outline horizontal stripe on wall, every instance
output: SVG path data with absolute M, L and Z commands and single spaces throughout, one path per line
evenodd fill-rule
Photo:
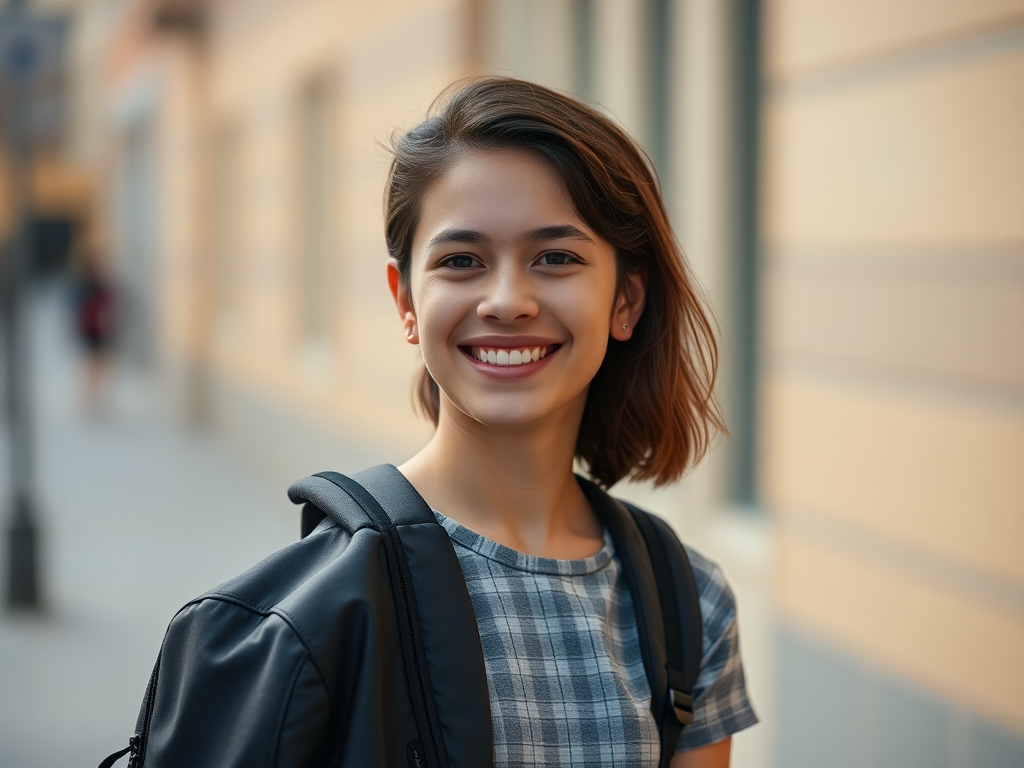
M 845 59 L 840 57 L 841 50 L 829 51 L 832 55 L 803 71 L 786 73 L 769 72 L 766 85 L 767 99 L 811 99 L 845 89 L 871 87 L 875 82 L 925 73 L 929 70 L 956 67 L 971 59 L 995 55 L 1024 46 L 1024 6 L 1000 18 L 978 19 L 976 23 L 954 29 L 938 30 L 928 36 L 928 25 L 919 24 L 914 37 L 872 51 L 866 50 Z M 882 25 L 875 23 L 874 30 L 880 30 Z M 959 3 L 961 9 L 969 7 L 966 3 Z M 876 22 L 882 14 L 876 14 Z
M 883 0 L 766 0 L 764 9 L 766 72 L 769 83 L 799 82 L 829 74 L 852 72 L 899 63 L 902 59 L 927 52 L 940 55 L 966 38 L 986 37 L 1009 24 L 1024 20 L 1024 6 L 1017 0 L 978 0 L 936 3 L 932 0 L 905 0 L 895 3 Z
M 768 260 L 765 270 L 764 346 L 766 358 L 772 366 L 794 365 L 892 378 L 973 391 L 979 395 L 1024 396 L 1024 250 L 1017 254 L 1000 256 L 968 255 L 939 262 L 932 255 L 855 258 L 788 258 L 778 255 Z
M 904 569 L 861 558 L 818 540 L 809 540 L 790 530 L 779 535 L 779 605 L 783 620 L 851 655 L 873 665 L 891 675 L 980 712 L 1014 731 L 1024 730 L 1024 665 L 1019 652 L 1024 646 L 1024 614 L 979 599 L 973 594 L 958 592 L 943 584 L 908 573 Z
M 821 517 L 1016 584 L 1024 584 L 1024 558 L 1020 557 L 1024 533 L 1024 474 L 1020 470 L 1024 447 L 1024 409 L 978 406 L 916 397 L 913 390 L 866 389 L 856 379 L 820 378 L 777 372 L 766 380 L 763 391 L 763 437 L 761 449 L 763 492 L 769 507 L 784 514 L 786 510 L 810 511 Z
M 776 511 L 775 520 L 784 534 L 819 543 L 826 548 L 839 550 L 856 558 L 902 571 L 915 578 L 931 582 L 938 587 L 971 596 L 1000 609 L 1024 615 L 1024 583 L 1001 579 L 989 573 L 943 558 L 932 552 L 889 538 L 878 536 L 862 529 L 808 510 L 786 509 Z
M 862 87 L 821 92 L 812 99 L 789 100 L 767 99 L 764 115 L 762 210 L 764 239 L 771 248 L 803 247 L 988 248 L 1020 247 L 1024 236 L 1024 146 L 1020 141 L 1024 128 L 1024 32 L 1019 45 L 962 61 L 955 66 L 911 72 L 902 77 L 880 79 Z

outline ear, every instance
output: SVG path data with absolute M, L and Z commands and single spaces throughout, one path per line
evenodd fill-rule
M 391 258 L 387 265 L 387 274 L 388 284 L 400 316 L 403 320 L 404 335 L 410 344 L 419 344 L 418 326 L 408 287 L 401 282 L 397 261 Z
M 616 299 L 610 325 L 610 336 L 619 341 L 625 341 L 631 338 L 637 323 L 642 315 L 646 299 L 647 276 L 645 268 L 626 274 L 623 289 Z

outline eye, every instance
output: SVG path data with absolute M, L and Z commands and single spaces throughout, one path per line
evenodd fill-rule
M 441 265 L 460 270 L 470 269 L 480 264 L 474 256 L 466 254 L 457 254 L 448 257 L 441 262 Z
M 562 251 L 551 251 L 542 254 L 538 260 L 538 263 L 545 266 L 564 266 L 581 262 L 577 257 L 570 253 Z

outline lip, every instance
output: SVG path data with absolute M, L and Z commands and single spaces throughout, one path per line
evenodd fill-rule
M 484 335 L 466 339 L 458 343 L 459 348 L 484 347 L 498 349 L 519 349 L 531 347 L 562 345 L 562 340 L 548 337 L 521 335 Z

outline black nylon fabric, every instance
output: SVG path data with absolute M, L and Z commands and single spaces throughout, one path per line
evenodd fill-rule
M 681 622 L 679 627 L 682 637 L 677 650 L 682 658 L 678 670 L 681 674 L 679 686 L 691 694 L 696 686 L 701 664 L 703 635 L 702 618 L 699 606 L 699 594 L 690 562 L 682 543 L 665 521 L 628 504 L 633 514 L 643 514 L 650 520 L 659 535 L 661 545 L 665 548 L 666 560 L 671 572 L 671 580 L 676 586 L 674 593 L 677 603 L 677 613 Z
M 179 768 L 183 766 L 395 767 L 415 766 L 425 744 L 412 707 L 395 601 L 386 543 L 347 494 L 323 478 L 314 476 L 299 481 L 288 490 L 292 502 L 306 505 L 305 527 L 326 513 L 310 535 L 268 557 L 247 572 L 187 604 L 170 623 L 158 661 L 151 706 L 145 701 L 139 719 L 142 749 L 135 768 Z M 421 498 L 394 467 L 386 466 L 356 475 L 397 523 L 416 599 L 424 654 L 447 755 L 447 768 L 486 768 L 493 765 L 493 736 L 485 668 L 472 605 L 452 543 Z M 665 639 L 657 587 L 644 541 L 626 508 L 583 479 L 580 486 L 610 532 L 630 584 L 652 696 L 652 708 L 666 705 Z
M 380 535 L 366 528 L 351 535 L 335 526 L 323 529 L 275 554 L 246 573 L 186 605 L 170 624 L 161 653 L 159 678 L 142 765 L 148 768 L 176 768 L 180 766 L 407 766 L 406 746 L 419 739 L 409 702 L 391 588 Z
M 293 502 L 316 508 L 304 517 L 304 525 L 323 516 L 312 534 L 276 553 L 247 572 L 186 605 L 172 621 L 164 640 L 152 710 L 141 714 L 139 724 L 150 723 L 138 765 L 158 768 L 189 765 L 246 766 L 410 766 L 412 745 L 424 745 L 411 704 L 386 544 L 356 504 L 331 481 L 315 476 L 298 481 L 288 492 Z M 364 481 L 389 504 L 408 502 L 396 517 L 404 523 L 396 527 L 413 568 L 419 618 L 433 679 L 443 680 L 435 691 L 445 742 L 451 745 L 445 766 L 464 768 L 493 765 L 493 743 L 485 672 L 474 615 L 458 561 L 445 533 L 417 493 L 418 508 L 408 507 L 410 487 L 393 467 Z M 381 493 L 381 483 L 402 479 L 397 493 Z
M 662 768 L 668 768 L 685 723 L 693 722 L 692 702 L 700 665 L 703 636 L 699 597 L 688 556 L 681 543 L 664 521 L 628 503 L 622 503 L 632 516 L 644 539 L 659 588 L 658 596 L 664 622 L 668 692 L 662 712 L 658 715 L 662 744 Z M 676 703 L 686 711 L 688 719 L 682 719 L 676 709 Z M 674 700 L 677 694 L 683 694 L 679 701 Z

